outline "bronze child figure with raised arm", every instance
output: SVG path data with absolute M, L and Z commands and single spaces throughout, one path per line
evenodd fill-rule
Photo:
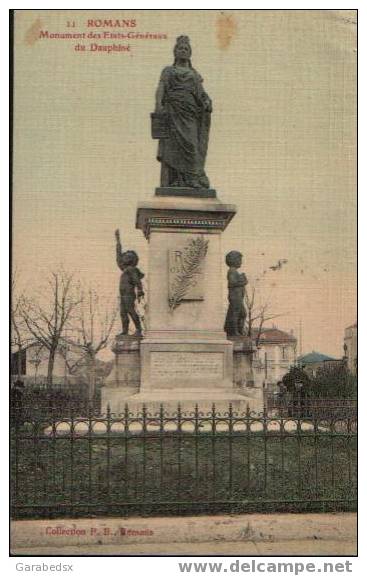
M 210 99 L 203 87 L 203 79 L 197 71 L 191 65 L 191 52 L 190 39 L 186 36 L 178 36 L 174 50 L 174 64 L 163 68 L 156 94 L 156 104 L 155 111 L 152 115 L 152 137 L 159 139 L 159 144 L 157 157 L 161 164 L 161 187 L 172 187 L 209 188 L 209 181 L 204 170 L 205 159 L 207 152 L 212 104 Z
M 228 337 L 244 336 L 244 327 L 246 316 L 246 312 L 244 304 L 245 288 L 248 282 L 245 274 L 238 271 L 242 264 L 242 254 L 237 251 L 231 251 L 226 256 L 226 263 L 229 268 L 227 275 L 228 283 L 228 298 L 229 304 L 224 328 Z
M 122 272 L 119 285 L 120 297 L 120 311 L 122 326 L 122 333 L 119 335 L 128 335 L 129 329 L 129 316 L 135 325 L 135 336 L 142 336 L 142 331 L 140 319 L 136 311 L 135 302 L 137 297 L 139 301 L 144 295 L 143 287 L 141 281 L 144 275 L 137 267 L 139 258 L 136 252 L 130 250 L 123 252 L 121 243 L 119 230 L 115 230 L 116 246 L 116 258 L 117 264 Z

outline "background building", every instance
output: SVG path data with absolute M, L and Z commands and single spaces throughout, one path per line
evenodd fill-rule
M 316 376 L 318 370 L 327 368 L 332 367 L 343 362 L 343 359 L 336 359 L 322 353 L 314 351 L 304 355 L 297 358 L 297 362 L 299 366 L 305 370 L 305 372 L 311 376 Z
M 258 339 L 258 332 L 254 329 L 252 337 L 257 344 L 257 348 L 253 358 L 253 368 L 255 385 L 260 386 L 265 384 L 265 388 L 271 391 L 277 391 L 277 384 L 282 378 L 296 362 L 296 354 L 297 340 L 293 334 L 285 332 L 273 326 L 272 328 L 268 328 L 262 329 L 260 337 Z
M 356 373 L 357 369 L 357 357 L 358 353 L 357 344 L 357 323 L 345 328 L 344 343 L 344 348 L 345 356 L 347 359 L 347 365 L 349 369 L 352 373 Z
M 57 388 L 70 385 L 88 383 L 90 379 L 91 371 L 90 365 L 87 358 L 82 354 L 79 348 L 70 345 L 65 349 L 60 348 L 56 351 L 53 373 L 53 387 Z M 26 386 L 39 387 L 45 387 L 47 382 L 48 362 L 49 354 L 48 350 L 38 344 L 34 343 L 29 345 L 21 350 L 21 364 L 20 377 Z M 95 369 L 96 383 L 102 385 L 103 381 L 108 375 L 112 368 L 113 361 L 103 361 L 96 357 L 95 364 Z M 18 360 L 18 350 L 11 353 L 11 378 L 13 382 L 19 377 Z
M 21 354 L 21 379 L 26 385 L 37 386 L 41 386 L 45 385 L 47 380 L 48 360 L 48 351 L 43 347 L 38 344 L 32 344 L 22 349 Z M 53 374 L 53 382 L 55 386 L 67 384 L 70 376 L 64 356 L 58 351 L 55 356 L 55 360 Z M 14 381 L 18 376 L 18 357 L 19 351 L 14 351 L 11 356 L 11 376 Z

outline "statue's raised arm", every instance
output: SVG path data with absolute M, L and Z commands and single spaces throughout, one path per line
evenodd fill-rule
M 120 233 L 119 229 L 115 229 L 116 247 L 116 261 L 118 266 L 122 271 L 124 270 L 123 261 L 123 252 L 121 242 Z
M 152 116 L 152 137 L 159 139 L 159 144 L 157 157 L 161 164 L 161 187 L 172 187 L 209 188 L 209 181 L 205 173 L 204 168 L 207 151 L 212 107 L 211 101 L 204 89 L 202 77 L 191 65 L 191 48 L 189 38 L 185 36 L 179 36 L 174 49 L 174 64 L 163 68 L 156 92 L 155 112 Z

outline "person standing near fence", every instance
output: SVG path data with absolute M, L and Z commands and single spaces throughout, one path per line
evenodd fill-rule
M 15 381 L 15 382 L 11 391 L 11 425 L 18 425 L 22 424 L 23 420 L 23 405 L 24 387 L 24 383 L 19 379 Z

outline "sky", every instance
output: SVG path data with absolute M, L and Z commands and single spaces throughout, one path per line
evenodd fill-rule
M 193 51 L 192 63 L 204 79 L 204 86 L 214 103 L 206 171 L 222 202 L 237 205 L 237 214 L 221 238 L 223 255 L 232 248 L 244 252 L 244 270 L 262 302 L 268 299 L 278 327 L 302 336 L 302 353 L 314 350 L 336 357 L 342 356 L 344 328 L 356 321 L 356 16 L 353 10 L 133 11 L 30 11 L 15 12 L 14 108 L 13 262 L 18 274 L 20 289 L 40 296 L 46 276 L 60 264 L 97 288 L 106 301 L 117 295 L 119 275 L 114 256 L 114 229 L 120 227 L 124 246 L 139 251 L 141 268 L 147 271 L 147 241 L 135 226 L 136 204 L 150 199 L 159 183 L 159 164 L 156 160 L 156 143 L 150 137 L 150 114 L 154 109 L 154 95 L 162 68 L 172 63 L 175 38 L 183 33 L 190 37 Z M 126 40 L 39 38 L 41 30 L 50 34 L 77 33 L 129 32 L 167 36 L 159 39 L 137 38 Z M 90 50 L 90 43 L 129 45 L 129 51 L 107 52 Z M 98 26 L 103 19 L 136 20 L 134 29 Z M 270 270 L 279 260 L 287 260 L 279 270 Z M 84 51 L 74 49 L 78 43 L 87 46 Z

